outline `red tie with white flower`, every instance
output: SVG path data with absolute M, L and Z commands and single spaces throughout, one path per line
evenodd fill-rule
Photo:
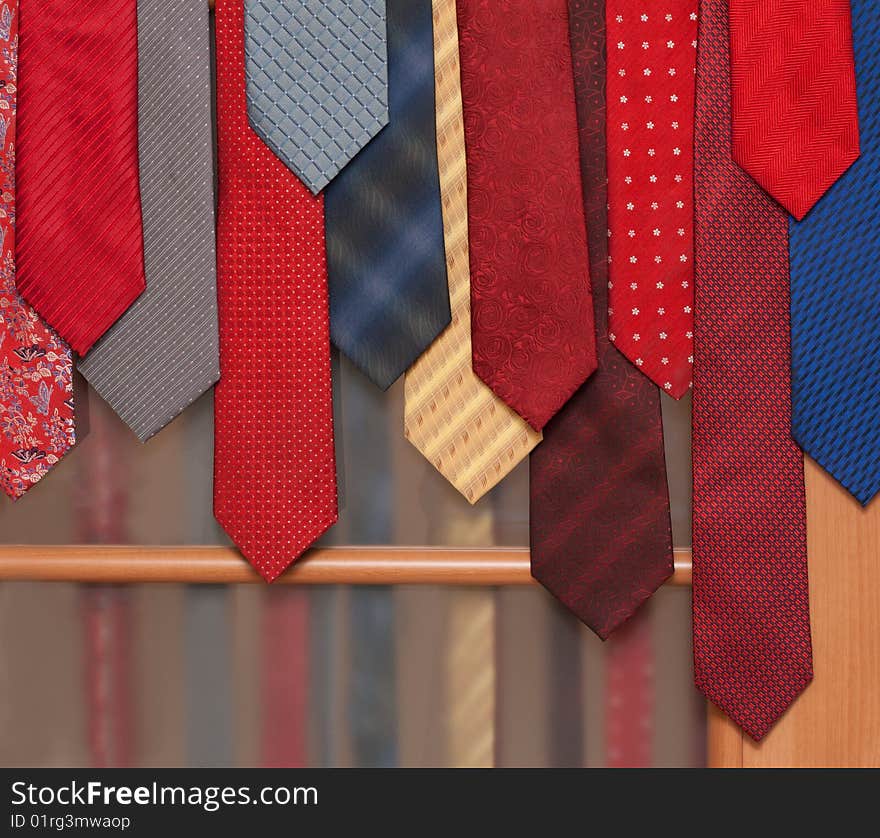
M 215 390 L 215 451 L 214 514 L 241 551 L 267 581 L 272 581 L 338 519 L 330 370 L 330 352 L 323 198 L 312 194 L 254 132 L 248 122 L 245 85 L 243 0 L 216 0 L 218 157 L 219 171 L 218 235 L 218 297 L 221 379 Z
M 732 142 L 734 159 L 796 219 L 801 220 L 823 194 L 859 156 L 860 144 L 850 0 L 730 0 L 730 27 L 732 110 Z
M 680 398 L 691 386 L 693 355 L 693 128 L 697 22 L 697 1 L 691 0 L 608 0 L 606 5 L 607 37 L 607 140 L 609 212 L 609 338 L 627 358 L 671 396 Z
M 14 499 L 21 496 L 59 461 L 75 442 L 71 352 L 59 338 L 20 297 L 15 286 L 15 151 L 18 27 L 17 2 L 7 0 L 0 11 L 0 246 L 2 253 L 0 264 L 0 309 L 4 313 L 0 330 L 0 481 L 5 492 Z

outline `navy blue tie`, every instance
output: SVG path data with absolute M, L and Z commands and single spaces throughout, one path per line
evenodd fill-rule
M 325 205 L 331 337 L 333 343 L 381 388 L 388 388 L 419 356 L 450 321 L 435 128 L 432 0 L 387 0 L 387 37 L 390 122 L 325 189 Z
M 880 287 L 877 268 L 880 263 L 880 112 L 880 5 L 874 0 L 853 0 L 852 8 L 862 154 L 801 222 L 790 222 L 792 314 L 792 432 L 801 447 L 864 505 L 880 490 Z

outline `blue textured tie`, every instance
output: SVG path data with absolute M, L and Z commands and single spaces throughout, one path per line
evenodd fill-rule
M 390 123 L 325 189 L 325 205 L 331 336 L 333 343 L 379 386 L 387 389 L 451 321 L 446 271 L 435 129 L 432 0 L 387 0 Z
M 865 505 L 880 489 L 880 281 L 877 274 L 880 263 L 880 5 L 874 0 L 853 0 L 852 7 L 862 155 L 801 222 L 791 221 L 790 234 L 792 301 L 792 367 L 793 435 L 803 449 Z

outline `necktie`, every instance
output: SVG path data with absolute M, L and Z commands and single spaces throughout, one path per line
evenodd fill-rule
M 337 509 L 322 205 L 251 130 L 247 118 L 244 75 L 243 0 L 217 0 L 216 11 L 219 193 L 218 214 L 218 297 L 221 379 L 215 390 L 215 448 L 214 515 L 239 548 L 267 581 L 272 581 L 337 519 Z
M 97 339 L 120 317 L 144 289 L 141 207 L 138 188 L 137 129 L 137 37 L 136 0 L 84 0 L 76 5 L 63 0 L 20 0 L 22 41 L 20 55 L 21 77 L 26 80 L 20 95 L 17 167 L 18 195 L 17 285 L 21 294 L 79 355 L 85 355 Z
M 754 738 L 759 740 L 812 679 L 805 531 L 805 510 L 802 456 L 790 436 L 788 298 L 785 213 L 735 164 L 731 156 L 727 2 L 723 0 L 702 0 L 696 119 L 697 264 L 696 269 L 696 351 L 693 414 L 694 505 L 693 510 L 693 606 L 695 679 L 703 693 Z
M 18 32 L 18 6 L 15 0 L 0 7 L 0 178 L 0 309 L 3 313 L 3 323 L 0 329 L 0 481 L 5 492 L 13 499 L 20 497 L 62 457 L 75 442 L 71 352 L 20 297 L 15 286 L 15 230 L 16 208 L 14 173 L 15 162 Z
M 383 390 L 393 383 L 451 321 L 446 270 L 436 144 L 431 0 L 390 0 L 387 5 L 390 124 L 326 190 L 327 247 L 332 341 Z
M 597 367 L 588 271 L 588 257 L 578 163 L 577 131 L 566 0 L 459 0 L 457 6 L 460 42 L 461 82 L 467 155 L 467 179 L 470 246 L 473 370 L 496 394 L 539 431 Z
M 799 220 L 859 156 L 859 132 L 850 7 L 850 0 L 729 0 L 732 104 L 732 144 L 734 158 L 757 182 Z
M 209 13 L 205 0 L 138 0 L 140 181 L 143 216 L 146 290 L 78 366 L 81 373 L 143 441 L 154 435 L 212 385 L 219 376 L 216 301 L 216 282 L 209 38 Z
M 504 478 L 542 438 L 473 373 L 471 362 L 470 274 L 468 253 L 467 182 L 459 68 L 459 58 L 455 0 L 434 0 L 434 30 L 437 142 L 447 268 L 452 314 L 452 324 L 442 333 L 405 375 L 405 432 L 408 439 L 472 504 Z
M 544 441 L 530 457 L 530 528 L 532 574 L 601 637 L 606 638 L 642 604 L 672 573 L 672 540 L 658 389 L 625 360 L 607 338 L 607 206 L 605 148 L 605 102 L 604 5 L 602 0 L 569 0 L 571 36 L 576 85 L 584 206 L 586 211 L 599 368 L 544 429 Z
M 803 221 L 791 223 L 792 363 L 793 434 L 802 447 L 864 505 L 880 490 L 880 389 L 877 372 L 880 361 L 880 315 L 877 304 L 877 265 L 880 254 L 876 197 L 880 184 L 880 98 L 877 87 L 877 73 L 880 63 L 877 46 L 880 35 L 880 9 L 874 2 L 853 2 L 856 65 L 858 72 L 861 125 L 865 153 L 830 190 Z
M 666 393 L 679 399 L 691 385 L 693 354 L 693 116 L 698 0 L 607 0 L 607 129 L 610 257 L 609 314 L 610 339 L 622 353 Z
M 245 0 L 246 76 L 249 116 L 253 129 L 315 195 L 322 190 L 388 122 L 385 0 Z

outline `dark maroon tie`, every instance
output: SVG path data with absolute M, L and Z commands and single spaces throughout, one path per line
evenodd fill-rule
M 607 337 L 607 199 L 605 149 L 605 111 L 604 0 L 569 0 L 570 24 L 577 101 L 582 179 L 589 240 L 590 264 L 597 333 L 598 370 L 544 428 L 544 441 L 531 454 L 531 558 L 533 575 L 603 639 L 622 623 L 673 573 L 672 541 L 658 388 L 612 346 Z

